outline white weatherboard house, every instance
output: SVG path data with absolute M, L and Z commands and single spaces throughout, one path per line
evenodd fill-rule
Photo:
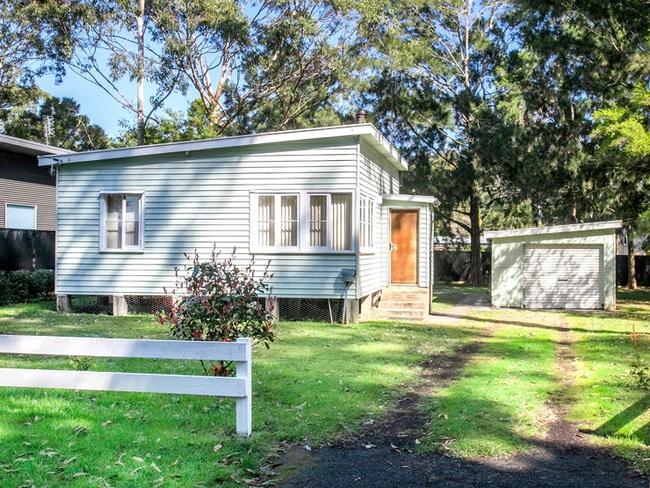
M 614 309 L 616 305 L 616 232 L 622 225 L 621 221 L 601 222 L 485 232 L 485 237 L 492 239 L 492 257 L 491 294 L 493 306 L 504 307 L 575 309 Z
M 129 296 L 162 296 L 164 287 L 174 288 L 174 267 L 185 263 L 183 255 L 196 249 L 206 257 L 214 245 L 226 255 L 235 248 L 242 265 L 254 254 L 260 270 L 271 260 L 273 294 L 280 298 L 280 314 L 288 299 L 322 299 L 337 316 L 345 298 L 350 320 L 370 315 L 371 305 L 380 303 L 394 315 L 410 316 L 414 310 L 394 310 L 391 301 L 404 292 L 427 312 L 432 263 L 431 252 L 433 209 L 438 200 L 430 196 L 399 195 L 399 173 L 408 169 L 405 161 L 372 124 L 361 124 L 230 137 L 209 140 L 94 151 L 40 158 L 40 165 L 55 167 L 57 180 L 57 210 L 56 289 L 60 310 L 69 308 L 70 296 L 91 295 L 112 297 L 114 313 L 123 313 Z

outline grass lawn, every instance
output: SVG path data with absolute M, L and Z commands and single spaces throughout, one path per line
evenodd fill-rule
M 635 362 L 639 361 L 650 368 L 650 288 L 633 291 L 619 289 L 617 312 L 592 314 L 572 313 L 567 314 L 575 339 L 574 350 L 579 360 L 579 368 L 574 392 L 577 402 L 571 413 L 571 418 L 579 422 L 582 427 L 596 431 L 597 437 L 602 443 L 613 447 L 616 452 L 629 460 L 639 469 L 650 475 L 650 390 L 641 390 L 630 373 Z M 638 333 L 637 350 L 633 348 L 630 335 L 633 324 Z
M 489 298 L 489 289 L 486 287 L 474 287 L 466 285 L 462 285 L 440 284 L 436 283 L 433 287 L 432 292 L 433 312 L 446 312 L 461 299 L 468 294 L 476 294 L 484 296 L 486 299 Z
M 399 393 L 399 386 L 417 377 L 419 361 L 428 354 L 450 351 L 473 337 L 472 328 L 383 323 L 358 324 L 351 326 L 296 322 L 278 324 L 279 341 L 269 349 L 254 348 L 254 434 L 249 440 L 234 436 L 234 401 L 225 399 L 147 394 L 81 392 L 46 390 L 0 389 L 0 476 L 2 486 L 57 486 L 76 487 L 99 486 L 232 486 L 257 475 L 261 463 L 282 441 L 314 445 L 355 427 L 362 419 L 381 413 Z M 146 315 L 121 317 L 56 314 L 51 303 L 36 303 L 0 308 L 0 333 L 121 337 L 165 338 L 167 332 Z M 163 361 L 91 358 L 89 369 L 99 371 L 138 371 L 201 374 L 202 370 L 197 362 Z M 21 357 L 0 355 L 0 367 L 26 367 L 73 369 L 76 362 L 70 358 Z
M 487 310 L 470 315 L 470 320 L 486 323 L 492 320 L 506 323 L 499 326 L 492 337 L 485 339 L 480 351 L 466 367 L 459 380 L 437 394 L 432 404 L 432 419 L 429 429 L 430 435 L 424 443 L 425 449 L 441 450 L 460 457 L 495 457 L 522 452 L 532 448 L 531 437 L 543 433 L 543 421 L 546 417 L 545 402 L 557 383 L 554 374 L 555 341 L 558 335 L 556 330 L 534 326 L 540 323 L 551 323 L 553 315 L 536 312 L 509 310 Z M 530 327 L 507 325 L 507 323 L 531 323 Z
M 635 381 L 631 371 L 636 361 L 650 367 L 650 288 L 635 291 L 619 290 L 618 310 L 614 312 L 553 312 L 510 310 L 487 310 L 472 314 L 464 323 L 486 324 L 491 321 L 500 324 L 493 337 L 484 339 L 483 348 L 465 368 L 459 380 L 436 395 L 431 406 L 432 420 L 429 429 L 430 435 L 423 445 L 428 449 L 441 449 L 460 457 L 500 456 L 531 450 L 535 445 L 531 438 L 545 435 L 546 401 L 558 385 L 563 372 L 556 370 L 554 356 L 559 333 L 557 329 L 563 322 L 570 327 L 577 369 L 571 393 L 574 402 L 569 418 L 583 428 L 595 432 L 591 439 L 611 447 L 618 454 L 628 459 L 638 469 L 650 475 L 650 391 L 641 389 Z M 638 333 L 636 352 L 633 347 L 630 335 L 633 325 Z

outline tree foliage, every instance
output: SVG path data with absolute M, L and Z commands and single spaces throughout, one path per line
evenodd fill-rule
M 71 98 L 58 98 L 46 94 L 37 100 L 11 113 L 8 117 L 5 127 L 6 133 L 13 136 L 44 143 L 63 148 L 78 151 L 100 149 L 110 147 L 110 140 L 104 131 L 99 125 L 92 123 L 86 115 L 81 114 L 79 104 Z M 53 132 L 47 141 L 44 136 L 44 116 L 50 116 L 53 120 Z
M 76 28 L 76 43 L 74 53 L 68 64 L 71 70 L 87 81 L 99 87 L 111 98 L 124 109 L 134 115 L 136 127 L 136 140 L 138 144 L 145 144 L 144 131 L 150 120 L 154 120 L 158 111 L 162 109 L 165 101 L 177 87 L 178 77 L 176 71 L 163 61 L 160 51 L 152 40 L 156 8 L 164 8 L 163 4 L 142 0 L 79 0 L 89 13 L 87 19 Z M 132 93 L 130 86 L 125 88 L 121 83 L 124 79 L 135 83 L 135 89 Z M 146 83 L 153 88 L 148 96 L 144 93 Z
M 224 134 L 296 127 L 302 117 L 327 103 L 339 86 L 346 69 L 346 63 L 351 63 L 349 35 L 344 29 L 348 26 L 335 3 L 312 0 L 277 0 L 256 3 L 236 0 L 201 0 L 193 2 L 177 1 L 159 3 L 161 8 L 155 8 L 155 39 L 162 47 L 164 64 L 182 74 L 183 84 L 178 87 L 196 90 L 205 115 L 215 132 Z
M 35 82 L 38 77 L 46 73 L 54 73 L 60 78 L 65 72 L 65 65 L 74 51 L 76 28 L 85 16 L 85 11 L 76 1 L 26 0 L 4 0 L 0 4 L 0 116 L 4 117 L 9 109 L 26 102 L 34 94 L 29 92 L 35 89 Z

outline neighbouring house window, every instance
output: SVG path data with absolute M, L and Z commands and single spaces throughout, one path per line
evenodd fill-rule
M 271 250 L 312 251 L 316 252 L 329 251 L 351 251 L 353 247 L 352 216 L 353 202 L 351 193 L 312 193 L 304 191 L 297 194 L 253 194 L 252 204 L 257 214 L 251 221 L 252 233 L 256 238 L 257 248 Z
M 298 195 L 260 195 L 258 198 L 257 234 L 258 246 L 266 248 L 293 248 L 298 247 L 299 231 L 299 208 Z
M 102 250 L 141 250 L 143 246 L 142 232 L 143 228 L 143 194 L 136 194 L 118 193 L 114 194 L 103 194 L 101 202 L 102 209 L 101 234 L 102 241 L 101 246 Z
M 352 250 L 352 198 L 351 194 L 343 193 L 331 194 L 332 220 L 332 235 L 331 250 Z
M 360 233 L 359 237 L 360 241 L 360 247 L 363 248 L 369 249 L 374 247 L 374 221 L 375 203 L 371 198 L 361 196 L 360 201 Z
M 30 205 L 6 204 L 5 211 L 5 227 L 11 229 L 24 229 L 33 230 L 37 228 L 36 215 L 36 206 Z
M 327 222 L 328 210 L 327 195 L 310 195 L 309 214 L 309 247 L 326 248 L 327 246 Z

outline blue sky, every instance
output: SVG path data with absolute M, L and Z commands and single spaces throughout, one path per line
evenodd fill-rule
M 135 119 L 134 115 L 120 106 L 118 102 L 114 100 L 99 87 L 68 70 L 61 83 L 56 85 L 53 75 L 44 76 L 38 80 L 39 87 L 51 94 L 58 97 L 70 97 L 76 100 L 81 106 L 81 112 L 89 117 L 91 121 L 103 127 L 109 136 L 113 137 L 119 134 L 121 130 L 119 124 L 121 119 L 134 124 Z M 165 107 L 175 111 L 185 111 L 189 104 L 189 98 L 179 93 L 173 93 L 167 100 Z M 135 99 L 135 84 L 127 79 L 118 81 L 118 85 L 123 92 L 130 95 Z M 145 84 L 145 97 L 147 97 L 147 88 Z

